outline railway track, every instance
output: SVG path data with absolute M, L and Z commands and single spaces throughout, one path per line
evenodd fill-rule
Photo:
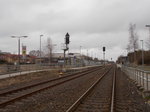
M 125 112 L 129 111 L 138 112 L 148 112 L 146 108 L 144 106 L 144 102 L 142 102 L 142 97 L 141 100 L 136 100 L 139 98 L 138 94 L 134 93 L 137 92 L 133 90 L 134 85 L 130 85 L 129 81 L 122 72 L 118 70 L 113 66 L 111 67 L 109 66 L 104 69 L 95 68 L 95 69 L 87 71 L 88 72 L 82 72 L 82 74 L 75 74 L 74 76 L 63 78 L 63 80 L 58 80 L 52 82 L 54 83 L 48 83 L 48 90 L 44 91 L 45 85 L 40 85 L 33 88 L 33 87 L 26 89 L 21 90 L 5 95 L 2 96 L 4 97 L 0 97 L 0 103 L 1 101 L 5 103 L 5 99 L 10 102 L 0 106 L 0 111 L 5 112 L 6 108 L 6 112 L 13 109 L 17 108 L 24 112 L 25 109 L 31 108 L 28 112 L 39 112 L 43 111 L 52 112 L 74 112 L 72 111 L 79 112 Z M 37 103 L 32 102 L 32 99 L 36 99 Z M 14 100 L 11 99 L 16 97 L 18 97 L 18 99 Z M 39 91 L 36 90 L 39 89 L 43 89 Z M 34 95 L 36 94 L 34 93 L 40 93 L 38 94 Z M 45 99 L 43 100 L 41 102 L 41 99 Z M 51 87 L 56 87 L 57 88 L 53 88 Z M 30 105 L 27 104 L 30 103 Z M 90 85 L 85 85 L 88 84 Z M 12 112 L 14 111 L 9 111 Z
M 140 94 L 139 96 L 139 92 L 137 88 L 131 80 L 122 72 L 120 71 L 122 70 L 117 70 L 116 77 L 115 93 L 114 98 L 114 111 L 117 112 L 150 112 L 150 106 L 144 101 L 146 101 Z
M 116 67 L 113 67 L 113 69 L 111 69 L 104 73 L 88 90 L 68 108 L 66 112 L 149 112 L 150 110 L 150 106 L 145 103 L 144 99 L 140 96 L 136 87 L 129 80 L 121 71 L 122 70 L 117 70 Z
M 75 112 L 73 111 L 81 112 L 85 112 L 89 111 L 94 112 L 113 112 L 114 110 L 114 102 L 115 90 L 115 86 L 116 72 L 114 66 L 112 70 L 112 68 L 105 72 L 91 87 L 76 101 L 66 112 Z
M 63 77 L 52 79 L 29 85 L 25 85 L 22 87 L 10 90 L 5 91 L 0 93 L 0 108 L 6 107 L 8 105 L 25 98 L 32 95 L 40 92 L 53 87 L 60 85 L 68 81 L 70 81 L 83 76 L 88 74 L 96 72 L 101 68 L 103 67 L 97 67 L 93 69 L 91 69 L 87 71 L 82 72 L 71 75 L 68 75 Z

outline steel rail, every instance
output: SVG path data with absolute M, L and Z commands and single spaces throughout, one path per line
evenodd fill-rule
M 68 108 L 66 112 L 72 112 L 76 110 L 76 109 L 82 102 L 91 92 L 101 80 L 112 68 L 113 67 L 109 68 L 97 81 L 84 93 L 73 105 L 70 105 L 72 106 Z
M 0 108 L 3 107 L 4 107 L 9 104 L 16 101 L 29 96 L 31 95 L 42 91 L 56 86 L 64 83 L 77 78 L 83 76 L 87 74 L 87 72 L 85 73 L 84 73 L 75 77 L 62 81 L 52 85 L 44 87 L 41 88 L 33 91 L 34 92 L 29 92 L 19 96 L 17 96 L 13 98 L 11 98 L 5 101 L 1 102 L 0 103 Z M 95 69 L 88 72 L 89 73 L 91 73 L 95 71 L 95 70 L 99 70 L 97 69 Z
M 4 96 L 8 94 L 12 94 L 11 93 L 19 91 L 33 87 L 43 84 L 49 83 L 50 82 L 60 80 L 65 78 L 74 76 L 79 74 L 83 74 L 87 73 L 91 71 L 91 68 L 90 70 L 86 71 L 79 72 L 74 74 L 61 77 L 48 80 L 36 83 L 28 85 L 26 85 L 22 87 L 17 88 L 10 90 L 2 92 L 0 92 L 0 96 Z M 97 69 L 99 68 L 94 68 L 94 70 L 93 71 Z
M 113 78 L 113 85 L 112 90 L 111 101 L 111 105 L 110 112 L 113 112 L 114 110 L 114 103 L 115 91 L 116 79 L 116 69 L 115 67 Z

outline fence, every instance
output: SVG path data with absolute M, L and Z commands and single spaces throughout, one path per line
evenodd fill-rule
M 37 71 L 47 69 L 51 69 L 58 68 L 58 65 L 50 65 L 42 64 L 44 65 L 33 64 L 29 65 L 31 64 L 27 64 L 25 65 L 19 65 L 21 66 L 15 65 L 6 65 L 0 66 L 0 75 L 14 73 L 18 72 L 31 71 Z
M 15 73 L 27 73 L 41 71 L 49 70 L 51 69 L 60 70 L 62 69 L 60 65 L 56 64 L 50 64 L 52 65 L 46 64 L 40 64 L 42 65 L 36 64 L 27 64 L 25 65 L 19 65 L 21 66 L 15 65 L 1 65 L 0 68 L 0 75 L 10 74 Z M 72 66 L 66 65 L 65 69 L 63 70 L 67 69 L 65 70 L 74 72 L 79 71 L 80 68 L 81 70 L 81 71 L 92 67 L 92 66 L 79 67 L 79 68 L 75 66 Z M 93 67 L 98 66 L 99 66 L 101 65 L 96 65 L 94 66 L 93 64 Z M 74 67 L 76 68 L 73 68 Z
M 137 82 L 139 86 L 141 86 L 145 89 L 143 90 L 149 91 L 150 89 L 150 71 L 146 71 L 139 69 L 131 67 L 123 66 L 121 67 L 122 71 L 124 71 L 129 77 Z

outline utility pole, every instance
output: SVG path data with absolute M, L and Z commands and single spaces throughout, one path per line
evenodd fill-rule
M 144 66 L 144 53 L 143 44 L 143 40 L 140 40 L 142 45 L 142 66 Z
M 89 59 L 88 52 L 88 48 L 87 51 L 87 56 L 88 66 L 90 64 Z
M 41 37 L 44 35 L 40 35 L 40 66 L 41 64 Z
M 88 56 L 88 48 L 87 50 L 87 58 Z
M 150 38 L 150 25 L 146 25 L 144 26 L 149 28 L 149 40 Z M 150 45 L 148 41 L 148 47 L 150 51 Z
M 80 55 L 81 61 L 81 65 L 83 65 L 82 53 L 82 46 L 80 46 Z
M 82 54 L 81 55 L 82 50 L 82 46 L 80 46 L 80 57 Z
M 93 51 L 91 51 L 91 57 L 93 60 Z

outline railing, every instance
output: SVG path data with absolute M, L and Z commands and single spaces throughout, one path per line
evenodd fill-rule
M 121 68 L 123 72 L 125 72 L 131 79 L 135 80 L 138 84 L 138 85 L 143 87 L 145 91 L 149 91 L 150 89 L 150 71 L 147 71 L 135 68 L 131 67 L 123 66 Z

